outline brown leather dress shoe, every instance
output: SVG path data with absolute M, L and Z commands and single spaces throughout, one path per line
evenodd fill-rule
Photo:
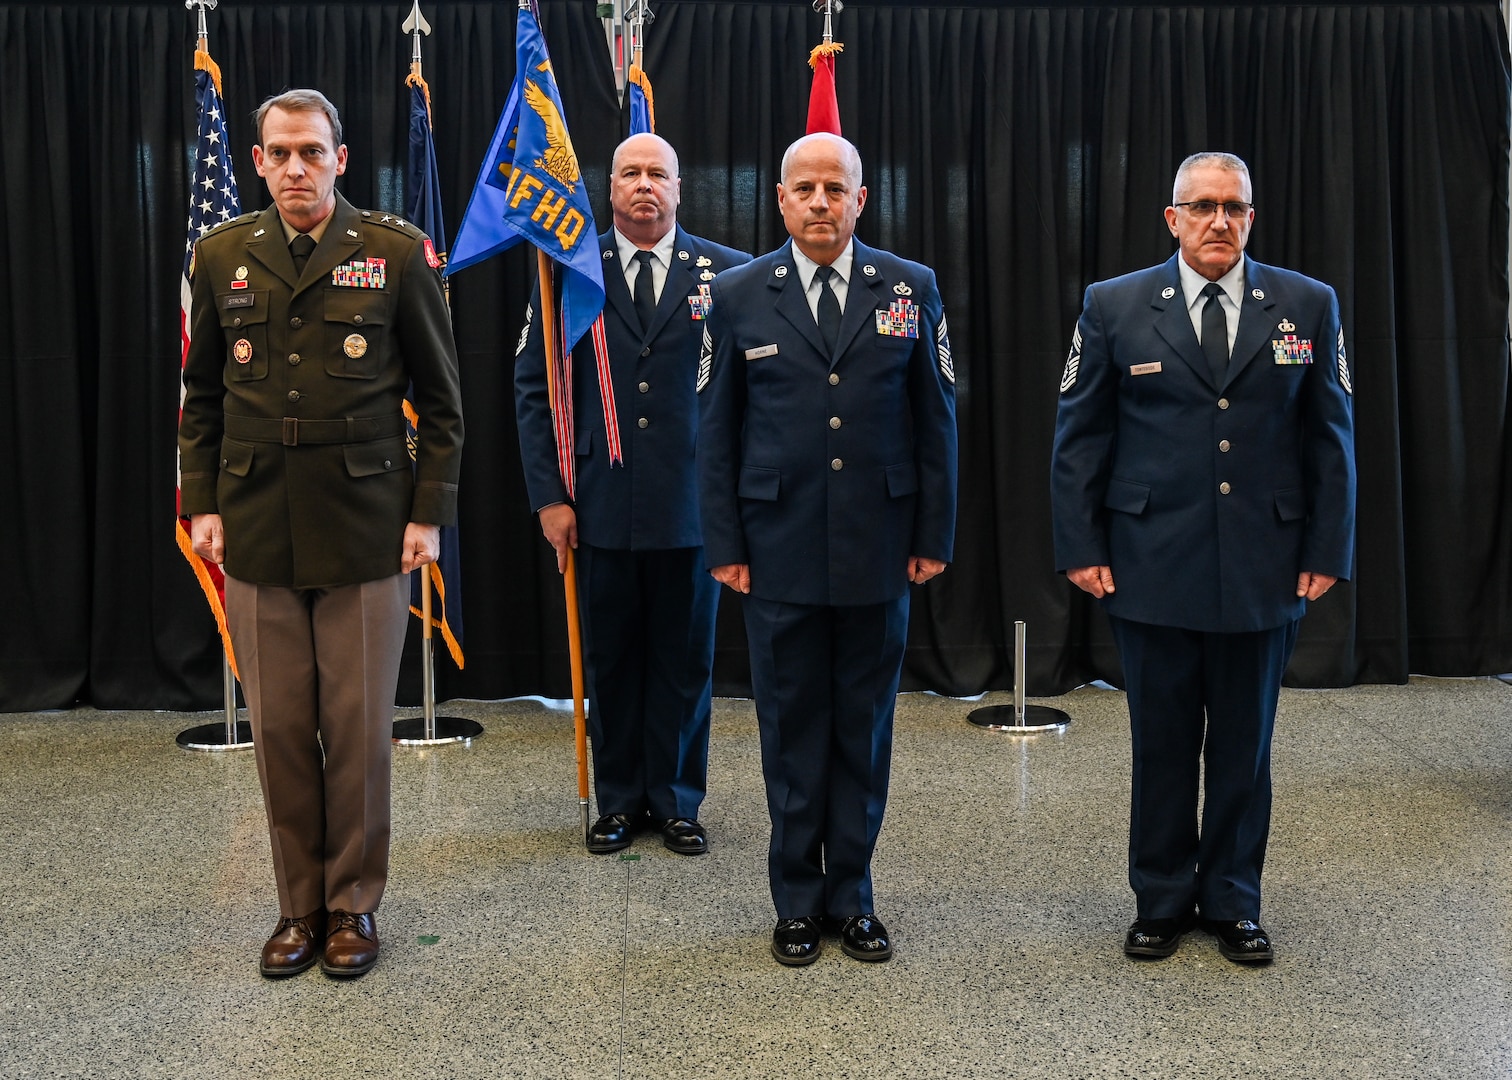
M 263 947 L 260 962 L 260 971 L 263 976 L 275 978 L 297 974 L 311 967 L 319 956 L 321 942 L 325 933 L 326 914 L 323 908 L 299 918 L 284 917 Z
M 327 935 L 321 960 L 322 971 L 329 976 L 351 977 L 363 975 L 375 965 L 379 954 L 379 944 L 374 913 L 352 913 L 334 909 L 328 916 Z

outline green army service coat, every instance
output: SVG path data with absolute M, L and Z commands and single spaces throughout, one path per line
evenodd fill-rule
M 434 248 L 419 229 L 391 214 L 356 209 L 337 192 L 335 210 L 303 276 L 297 276 L 276 207 L 248 214 L 210 231 L 197 242 L 193 264 L 190 332 L 179 435 L 182 514 L 219 513 L 224 521 L 226 574 L 251 583 L 303 588 L 355 584 L 398 574 L 407 521 L 444 525 L 454 523 L 463 432 L 457 356 Z M 419 433 L 412 458 L 401 404 L 411 383 Z

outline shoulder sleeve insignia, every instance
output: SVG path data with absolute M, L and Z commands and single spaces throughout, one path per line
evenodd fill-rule
M 533 306 L 528 304 L 525 316 L 524 324 L 522 327 L 515 352 L 516 357 L 520 356 L 523 352 L 526 346 L 533 317 Z
M 1066 393 L 1074 387 L 1078 376 L 1082 349 L 1082 339 L 1079 321 L 1074 329 L 1071 347 L 1061 379 L 1060 390 L 1062 394 Z
M 936 350 L 938 362 L 942 376 L 954 386 L 955 378 L 952 354 L 948 336 L 946 317 L 943 312 L 936 332 Z
M 708 327 L 706 324 L 701 342 L 696 387 L 696 392 L 701 393 L 710 381 L 712 366 L 712 338 Z
M 1341 326 L 1338 334 L 1337 345 L 1337 364 L 1339 380 L 1346 393 L 1352 396 L 1352 386 L 1348 369 L 1343 331 Z

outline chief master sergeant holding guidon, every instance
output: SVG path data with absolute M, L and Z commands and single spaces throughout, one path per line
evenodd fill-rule
M 318 961 L 329 975 L 363 975 L 378 959 L 376 917 L 388 873 L 392 708 L 406 627 L 410 570 L 436 558 L 440 526 L 454 521 L 463 433 L 457 359 L 436 256 L 428 237 L 391 215 L 354 209 L 333 187 L 348 162 L 336 108 L 316 90 L 291 90 L 265 101 L 255 114 L 259 139 L 252 156 L 276 207 L 235 219 L 198 240 L 192 273 L 192 317 L 180 433 L 183 514 L 190 516 L 195 551 L 224 566 L 228 623 L 249 711 L 270 833 L 281 920 L 260 954 L 264 976 L 292 975 Z M 412 383 L 420 436 L 413 469 L 407 446 L 401 401 Z

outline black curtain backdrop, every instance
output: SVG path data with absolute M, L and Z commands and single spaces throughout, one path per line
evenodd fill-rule
M 1028 693 L 1042 696 L 1120 673 L 1102 614 L 1052 569 L 1047 465 L 1060 373 L 1085 284 L 1164 260 L 1174 248 L 1161 218 L 1177 163 L 1195 149 L 1230 149 L 1250 161 L 1258 209 L 1251 254 L 1331 282 L 1338 291 L 1354 370 L 1360 482 L 1358 572 L 1308 614 L 1289 680 L 1310 686 L 1512 671 L 1512 445 L 1507 324 L 1509 79 L 1506 35 L 1498 4 L 899 6 L 857 0 L 836 21 L 840 116 L 864 159 L 869 196 L 861 237 L 937 268 L 953 335 L 962 447 L 956 565 L 916 595 L 904 686 L 961 695 L 1010 687 L 1014 620 L 1029 624 Z M 150 4 L 0 4 L 0 204 L 7 247 L 0 259 L 0 545 L 10 577 L 0 635 L 0 708 L 213 708 L 220 702 L 220 648 L 208 610 L 174 541 L 174 471 L 179 361 L 179 285 L 192 147 L 194 16 L 177 0 Z M 461 510 L 467 670 L 436 655 L 438 698 L 569 695 L 561 583 L 524 499 L 511 403 L 512 352 L 534 272 L 533 252 L 519 248 L 451 279 L 468 423 Z M 810 72 L 804 63 L 822 28 L 809 4 L 655 1 L 644 64 L 655 86 L 658 127 L 682 156 L 684 224 L 697 233 L 756 252 L 785 239 L 773 194 L 782 149 L 804 129 Z M 208 16 L 211 53 L 221 65 L 243 207 L 268 203 L 252 164 L 250 112 L 265 96 L 291 86 L 319 86 L 341 107 L 352 159 L 341 189 L 357 205 L 401 211 L 407 134 L 408 3 L 287 5 L 225 0 Z M 455 232 L 514 75 L 514 4 L 431 2 L 424 48 L 448 226 Z M 543 25 L 595 209 L 606 223 L 605 174 L 614 144 L 628 128 L 593 2 L 543 0 Z M 741 694 L 749 685 L 737 605 L 721 609 L 717 691 Z M 418 627 L 413 624 L 399 699 L 419 701 Z

